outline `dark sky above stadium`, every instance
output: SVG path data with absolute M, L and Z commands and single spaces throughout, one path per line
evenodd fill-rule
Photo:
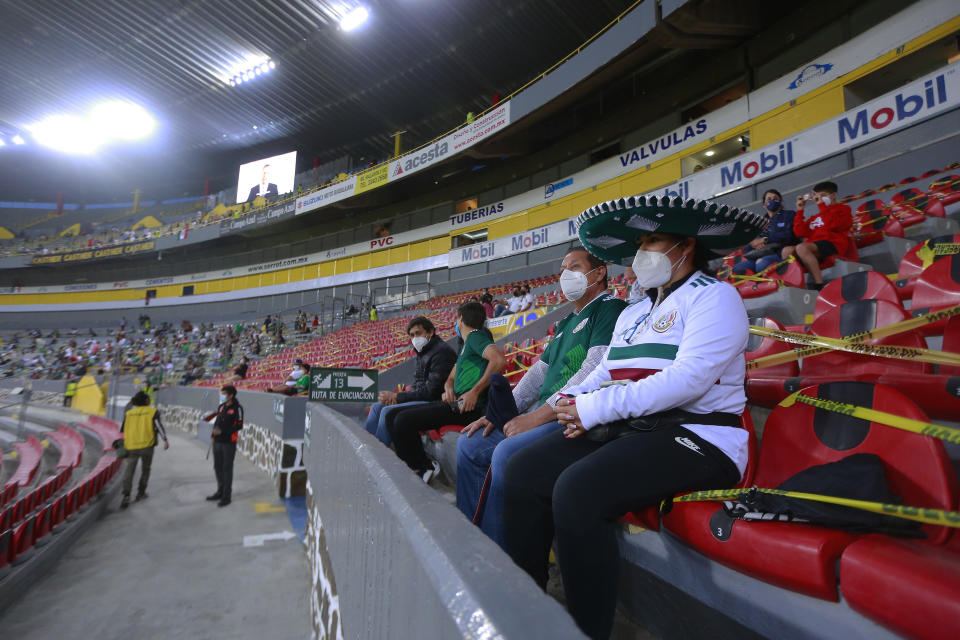
M 5 35 L 0 40 L 0 136 L 9 142 L 0 149 L 0 200 L 53 199 L 60 190 L 70 202 L 120 199 L 137 186 L 160 198 L 201 192 L 204 179 L 210 177 L 216 190 L 230 185 L 239 163 L 294 149 L 300 151 L 300 171 L 310 167 L 315 156 L 324 161 L 347 154 L 370 161 L 384 159 L 392 152 L 392 132 L 405 131 L 408 145 L 420 144 L 462 123 L 467 111 L 483 111 L 495 93 L 506 96 L 573 50 L 632 4 L 632 0 L 395 0 L 161 0 L 153 3 L 116 0 L 0 0 Z M 87 157 L 49 151 L 38 145 L 27 128 L 51 114 L 82 115 L 100 101 L 120 99 L 140 104 L 157 120 L 156 130 L 146 142 L 111 142 Z M 370 20 L 352 32 L 341 31 L 338 18 L 361 2 L 370 10 Z M 233 87 L 229 82 L 246 66 L 269 61 L 276 67 Z M 18 133 L 24 137 L 25 145 L 8 144 Z

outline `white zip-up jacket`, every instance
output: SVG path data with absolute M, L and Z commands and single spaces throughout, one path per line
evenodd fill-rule
M 744 385 L 745 367 L 744 351 L 749 337 L 749 324 L 743 303 L 735 288 L 696 270 L 651 312 L 653 301 L 648 296 L 626 308 L 620 315 L 604 359 L 580 384 L 564 390 L 565 394 L 576 395 L 576 408 L 585 429 L 622 419 L 647 415 L 677 408 L 693 413 L 725 412 L 740 415 L 746 404 Z M 711 425 L 683 425 L 725 453 L 743 473 L 747 462 L 749 434 L 743 429 Z M 628 384 L 601 385 L 612 380 L 631 380 Z

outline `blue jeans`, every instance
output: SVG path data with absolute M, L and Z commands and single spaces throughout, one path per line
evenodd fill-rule
M 547 435 L 563 428 L 558 422 L 550 422 L 508 439 L 500 428 L 496 429 L 484 438 L 481 431 L 473 433 L 472 437 L 460 436 L 457 442 L 457 507 L 471 520 L 476 520 L 482 531 L 500 546 L 504 548 L 503 515 L 504 502 L 503 479 L 508 460 L 519 450 Z M 485 497 L 483 490 L 488 468 L 490 472 L 490 478 Z
M 774 253 L 754 260 L 745 259 L 735 265 L 732 271 L 736 274 L 741 275 L 745 274 L 748 269 L 758 273 L 769 266 L 781 260 L 779 253 Z
M 365 424 L 366 431 L 376 436 L 384 445 L 389 447 L 391 444 L 391 438 L 386 426 L 386 418 L 389 413 L 396 409 L 409 407 L 420 404 L 425 404 L 427 401 L 411 401 L 409 402 L 392 405 L 384 405 L 383 403 L 377 402 L 372 405 Z

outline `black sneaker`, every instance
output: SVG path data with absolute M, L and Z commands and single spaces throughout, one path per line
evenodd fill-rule
M 120 509 L 125 509 L 129 507 L 130 501 L 130 497 L 128 496 L 123 496 L 120 506 Z
M 207 502 L 208 501 L 217 501 L 221 500 L 222 496 L 223 495 L 219 493 L 215 493 L 211 495 L 206 497 Z
M 231 500 L 228 498 L 221 498 L 217 504 L 218 507 L 224 507 L 230 504 L 231 504 Z
M 148 495 L 144 492 L 140 493 L 138 493 L 135 499 L 135 501 L 139 501 L 144 500 L 148 498 Z

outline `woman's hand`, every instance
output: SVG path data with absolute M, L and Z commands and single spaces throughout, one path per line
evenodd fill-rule
M 555 415 L 558 422 L 565 427 L 564 436 L 570 438 L 580 437 L 586 433 L 581 421 L 578 411 L 572 400 L 568 399 L 560 399 L 554 408 Z
M 475 390 L 471 389 L 462 395 L 460 399 L 462 403 L 461 409 L 461 413 L 468 413 L 474 409 L 477 405 L 479 395 Z

